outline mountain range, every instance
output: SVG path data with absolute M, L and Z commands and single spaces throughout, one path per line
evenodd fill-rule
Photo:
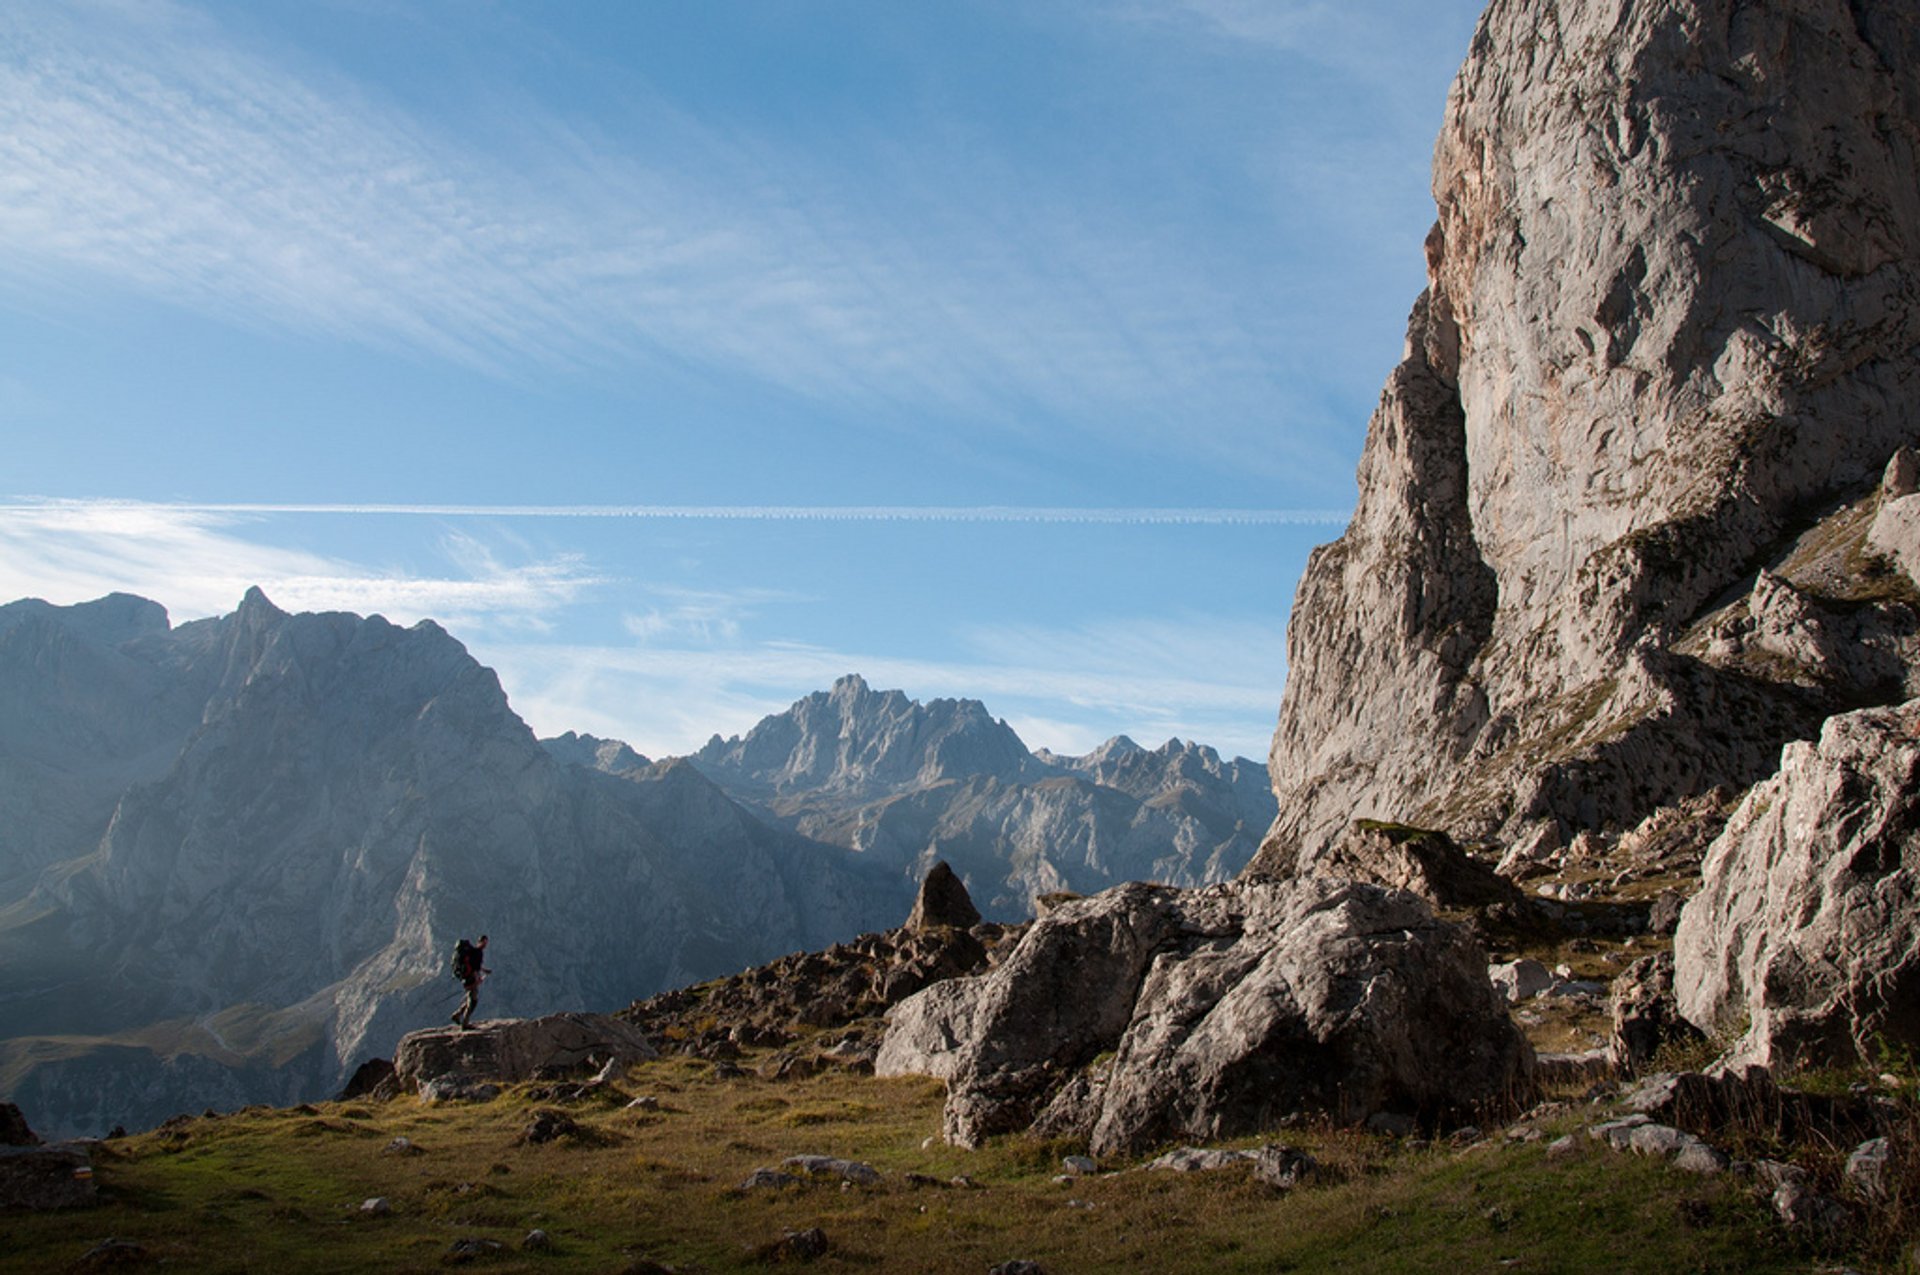
M 1252 854 L 1273 810 L 1258 767 L 1175 741 L 1152 753 L 1121 739 L 1082 759 L 1033 753 L 976 701 L 920 703 L 849 677 L 733 741 L 714 740 L 695 757 L 651 762 L 622 743 L 570 734 L 541 742 L 513 712 L 495 676 L 431 621 L 402 630 L 377 616 L 283 613 L 256 588 L 231 615 L 172 627 L 160 604 L 122 594 L 67 608 L 27 599 L 0 608 L 0 969 L 7 1028 L 0 1045 L 0 1092 L 57 1133 L 149 1124 L 185 1107 L 299 1100 L 329 1093 L 356 1064 L 447 1012 L 446 954 L 456 938 L 488 931 L 498 972 L 483 992 L 483 1013 L 532 1014 L 560 1007 L 601 1008 L 898 923 L 925 868 L 945 856 L 1000 919 L 1024 918 L 1040 892 L 1097 889 L 1137 874 L 1192 884 L 1231 876 Z

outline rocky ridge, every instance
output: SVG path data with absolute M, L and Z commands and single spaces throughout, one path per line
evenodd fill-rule
M 1207 746 L 1174 740 L 1150 751 L 1121 736 L 1084 757 L 1029 752 L 1013 731 L 974 700 L 913 701 L 898 691 L 873 692 L 859 676 L 847 676 L 732 740 L 715 739 L 688 760 L 733 796 L 775 824 L 816 840 L 847 848 L 915 883 L 936 860 L 945 860 L 963 877 L 986 916 L 1008 924 L 1031 916 L 1037 897 L 1061 891 L 1091 893 L 1133 878 L 1200 886 L 1232 877 L 1251 858 L 1275 808 L 1263 771 L 1242 759 L 1224 759 Z
M 72 609 L 19 603 L 0 618 L 1 685 L 23 712 L 5 714 L 8 747 L 74 776 L 67 789 L 88 798 L 65 823 L 10 825 L 0 860 L 35 884 L 0 920 L 0 963 L 11 995 L 0 1069 L 7 1093 L 55 1130 L 151 1122 L 185 1106 L 291 1100 L 333 1091 L 358 1061 L 410 1027 L 442 1017 L 454 988 L 444 969 L 454 938 L 490 931 L 500 973 L 483 992 L 483 1012 L 531 1015 L 562 1005 L 611 1008 L 648 989 L 674 986 L 865 929 L 904 910 L 910 890 L 841 851 L 765 825 L 683 762 L 610 773 L 558 763 L 511 711 L 495 677 L 431 622 L 402 630 L 377 617 L 285 614 L 254 589 L 233 615 L 169 630 L 157 606 L 124 599 Z M 11 811 L 29 816 L 46 795 L 29 785 Z M 80 714 L 58 712 L 83 684 Z M 51 1051 L 33 1041 L 55 1033 L 67 1042 Z

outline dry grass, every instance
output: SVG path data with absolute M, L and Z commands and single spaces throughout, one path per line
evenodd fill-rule
M 660 1100 L 654 1112 L 589 1101 L 567 1111 L 596 1137 L 524 1146 L 517 1140 L 540 1101 L 518 1089 L 489 1104 L 425 1108 L 411 1100 L 241 1112 L 115 1142 L 98 1167 L 105 1204 L 82 1214 L 0 1216 L 0 1270 L 63 1270 L 107 1235 L 133 1239 L 175 1268 L 213 1271 L 438 1270 L 456 1238 L 482 1236 L 506 1246 L 475 1264 L 497 1271 L 619 1271 L 647 1260 L 683 1270 L 757 1269 L 755 1251 L 786 1231 L 821 1226 L 832 1243 L 818 1270 L 980 1272 L 1011 1257 L 1037 1259 L 1050 1270 L 1390 1271 L 1806 1269 L 1749 1198 L 1731 1184 L 1686 1177 L 1626 1156 L 1550 1165 L 1538 1145 L 1415 1148 L 1341 1130 L 1291 1130 L 1277 1137 L 1312 1150 L 1325 1172 L 1294 1193 L 1274 1193 L 1237 1169 L 1202 1175 L 1120 1172 L 1055 1183 L 1065 1145 L 1009 1137 L 975 1153 L 923 1141 L 938 1130 L 942 1087 L 927 1080 L 884 1081 L 837 1072 L 794 1082 L 713 1079 L 708 1064 L 672 1057 L 633 1069 L 622 1087 Z M 773 1192 L 734 1189 L 753 1170 L 805 1152 L 867 1160 L 885 1175 L 876 1187 L 813 1182 Z M 523 1253 L 518 1244 L 536 1226 L 553 1237 L 547 1252 Z M 944 1181 L 966 1174 L 977 1187 L 909 1185 L 908 1172 Z M 392 1214 L 374 1218 L 358 1206 L 374 1195 L 390 1200 Z M 398 1135 L 423 1149 L 412 1156 L 388 1151 Z

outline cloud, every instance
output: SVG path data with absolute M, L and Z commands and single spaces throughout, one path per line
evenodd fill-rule
M 580 505 L 385 504 L 353 503 L 202 503 L 99 500 L 85 501 L 18 500 L 0 503 L 0 512 L 88 508 L 102 515 L 118 510 L 133 515 L 216 517 L 305 514 L 340 516 L 367 516 L 666 520 L 670 521 L 991 523 L 1133 525 L 1344 526 L 1352 515 L 1349 508 L 1239 508 L 966 506 Z
M 136 290 L 219 317 L 419 351 L 506 376 L 611 361 L 668 369 L 692 365 L 893 420 L 940 414 L 1011 428 L 1049 416 L 1086 431 L 1248 459 L 1250 430 L 1271 436 L 1271 422 L 1320 415 L 1316 396 L 1278 383 L 1279 312 L 1244 289 L 1245 261 L 1133 216 L 1114 201 L 1091 213 L 1083 193 L 1046 185 L 1047 174 L 1007 166 L 982 174 L 947 169 L 924 143 L 875 144 L 851 172 L 698 122 L 658 100 L 639 103 L 648 126 L 616 142 L 517 97 L 518 119 L 468 121 L 462 134 L 330 69 L 234 40 L 215 22 L 184 6 L 60 6 L 26 1 L 0 9 L 0 273 L 41 297 L 72 295 L 76 281 Z
M 265 545 L 241 533 L 249 520 L 235 515 L 148 505 L 70 502 L 0 507 L 0 599 L 36 596 L 64 605 L 123 590 L 162 600 L 177 621 L 230 612 L 250 586 L 260 585 L 278 605 L 291 610 L 339 610 L 380 614 L 404 624 L 431 617 L 444 623 L 524 629 L 543 627 L 546 615 L 603 582 L 572 554 L 521 564 L 502 563 L 487 546 L 467 535 L 444 535 L 439 552 L 458 571 L 437 577 L 383 570 L 299 549 Z
M 652 756 L 693 752 L 712 734 L 734 735 L 847 673 L 858 672 L 878 688 L 901 688 L 915 698 L 974 698 L 1010 721 L 1028 745 L 1081 754 L 1119 732 L 1153 744 L 1171 736 L 1204 742 L 1230 755 L 1264 756 L 1284 676 L 1281 635 L 1268 626 L 1196 616 L 1183 621 L 1110 621 L 1067 628 L 983 629 L 968 636 L 969 652 L 959 659 L 939 660 L 794 643 L 614 647 L 502 642 L 474 642 L 475 653 L 498 669 L 517 709 L 542 736 L 573 729 L 620 738 Z

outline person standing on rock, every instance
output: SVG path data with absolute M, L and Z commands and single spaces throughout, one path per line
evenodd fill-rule
M 463 983 L 465 998 L 460 1008 L 451 1016 L 451 1020 L 463 1030 L 471 1029 L 470 1019 L 476 1007 L 480 985 L 490 970 L 483 967 L 483 960 L 489 937 L 483 933 L 476 943 L 470 943 L 463 938 L 457 943 L 452 961 L 453 974 Z

